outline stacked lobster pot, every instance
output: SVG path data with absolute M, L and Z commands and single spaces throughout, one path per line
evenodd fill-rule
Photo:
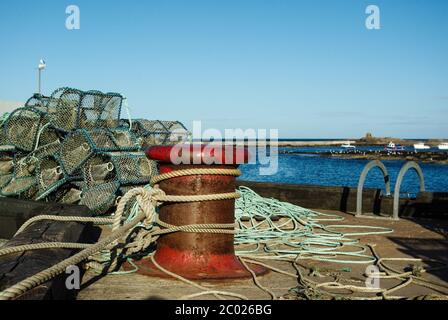
M 180 122 L 137 119 L 120 119 L 123 96 L 116 93 L 103 93 L 99 91 L 83 91 L 71 88 L 59 88 L 49 98 L 36 94 L 28 100 L 24 107 L 15 110 L 0 121 L 0 196 L 85 205 L 98 215 L 111 213 L 120 197 L 131 188 L 148 184 L 151 178 L 159 173 L 155 162 L 146 158 L 143 150 L 150 146 L 160 144 L 172 144 L 188 140 L 191 135 Z

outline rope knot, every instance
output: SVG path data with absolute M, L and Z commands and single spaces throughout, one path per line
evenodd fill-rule
M 154 185 L 151 191 L 152 191 L 152 199 L 154 203 L 155 206 L 157 207 L 161 205 L 163 201 L 160 201 L 165 198 L 166 194 L 160 187 L 157 183 L 156 185 Z
M 420 277 L 425 271 L 425 269 L 420 265 L 412 265 L 412 269 L 411 271 L 413 276 L 418 277 Z

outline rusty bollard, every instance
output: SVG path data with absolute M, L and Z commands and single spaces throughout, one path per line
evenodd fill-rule
M 233 234 L 177 232 L 160 236 L 157 242 L 157 248 L 154 258 L 159 265 L 168 270 L 189 279 L 218 279 L 251 277 L 251 275 L 235 255 Z M 184 169 L 209 168 L 236 169 L 240 163 L 247 163 L 249 156 L 247 148 L 228 146 L 217 146 L 210 149 L 201 145 L 186 145 L 181 147 L 177 146 L 157 146 L 149 148 L 146 152 L 148 158 L 159 162 L 160 168 L 160 174 Z M 198 224 L 234 224 L 235 199 L 196 202 L 178 203 L 165 202 L 160 208 L 159 215 L 160 220 L 171 225 L 178 226 Z M 160 188 L 168 195 L 198 195 L 236 192 L 235 176 L 217 175 L 192 175 L 172 178 L 159 182 Z M 139 272 L 148 275 L 164 276 L 147 260 L 141 260 L 138 264 L 140 268 Z M 259 265 L 250 264 L 249 268 L 259 275 L 268 271 Z M 183 160 L 188 159 L 188 164 L 174 164 L 172 154 L 176 152 Z M 218 160 L 218 164 L 210 164 L 210 156 Z

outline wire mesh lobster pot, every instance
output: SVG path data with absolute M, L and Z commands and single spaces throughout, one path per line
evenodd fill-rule
M 78 204 L 87 206 L 93 213 L 97 215 L 101 215 L 109 212 L 111 208 L 115 206 L 117 197 L 116 195 L 119 189 L 120 185 L 118 181 L 114 181 L 100 184 L 90 187 L 84 187 L 82 191 L 81 199 Z
M 0 195 L 8 197 L 14 197 L 22 199 L 32 199 L 36 194 L 38 190 L 37 181 L 35 176 L 31 176 L 17 177 L 13 176 L 7 184 L 1 188 Z
M 5 146 L 9 145 L 9 143 L 7 137 L 7 136 L 3 127 L 3 125 L 0 125 L 0 146 Z
M 62 131 L 67 132 L 77 129 L 83 128 L 87 129 L 100 128 L 115 128 L 119 126 L 122 101 L 123 97 L 117 93 L 103 93 L 99 91 L 83 91 L 71 88 L 61 88 L 54 91 L 48 101 L 46 108 L 52 123 L 54 127 Z
M 45 125 L 47 121 L 45 113 L 33 108 L 18 108 L 10 114 L 9 118 L 6 121 L 3 129 L 7 139 L 8 144 L 12 145 L 21 150 L 30 152 L 35 148 L 36 142 L 39 132 L 43 125 Z
M 189 141 L 191 138 L 191 134 L 181 122 L 177 121 L 160 121 L 167 129 L 170 133 L 170 134 L 168 138 L 165 142 L 165 144 L 169 145 L 173 145 L 178 143 L 185 142 Z
M 13 176 L 14 168 L 14 153 L 10 151 L 1 151 L 0 154 L 0 188 L 2 188 L 7 184 L 9 183 Z
M 73 181 L 71 180 L 59 186 L 55 191 L 48 194 L 45 199 L 50 202 L 54 202 L 66 204 L 78 204 L 81 199 L 83 184 L 81 181 Z
M 19 177 L 31 176 L 35 174 L 35 171 L 40 160 L 50 155 L 57 153 L 61 145 L 58 141 L 42 146 L 38 148 L 34 151 L 30 153 L 16 152 L 14 156 L 14 176 Z
M 48 112 L 47 107 L 50 97 L 47 97 L 37 93 L 30 98 L 29 98 L 25 104 L 25 107 L 28 108 L 33 108 L 37 109 L 42 112 L 46 113 Z
M 156 162 L 147 159 L 141 147 L 163 144 L 172 144 L 186 140 L 191 135 L 180 122 L 174 121 L 126 120 L 120 118 L 123 97 L 116 93 L 103 93 L 99 91 L 83 91 L 66 87 L 55 90 L 50 97 L 35 94 L 26 102 L 25 107 L 19 108 L 0 120 L 0 195 L 14 197 L 65 203 L 76 203 L 86 205 L 96 214 L 103 214 L 111 211 L 117 200 L 127 191 L 137 186 L 145 186 L 158 171 Z M 135 201 L 131 201 L 127 208 L 131 208 Z
M 50 123 L 48 123 L 42 127 L 38 135 L 38 139 L 36 142 L 36 147 L 38 148 L 54 143 L 60 143 L 63 139 L 63 137 L 59 131 L 52 127 Z
M 37 181 L 38 185 L 38 192 L 37 196 L 39 199 L 45 197 L 49 194 L 54 191 L 58 188 L 72 179 L 76 179 L 76 177 L 71 177 L 65 174 L 62 168 L 60 161 L 57 157 L 53 155 L 49 155 L 40 160 L 37 167 L 36 172 Z
M 166 121 L 152 120 L 138 119 L 136 120 L 132 120 L 132 131 L 139 137 L 142 148 L 146 148 L 155 145 L 173 144 L 187 141 L 191 135 L 182 123 L 175 121 Z
M 89 187 L 109 182 L 118 181 L 120 186 L 125 185 L 147 184 L 158 171 L 156 162 L 148 159 L 143 152 L 113 152 L 111 153 L 100 153 L 96 154 L 86 162 L 83 168 L 83 176 L 85 184 Z
M 114 130 L 104 129 L 97 129 L 91 130 L 79 129 L 68 135 L 64 141 L 63 141 L 59 155 L 63 168 L 67 174 L 73 174 L 78 170 L 80 170 L 82 166 L 93 154 L 102 152 L 115 151 L 135 151 L 139 149 L 139 147 L 134 136 L 125 130 L 118 129 Z
M 13 173 L 14 169 L 14 153 L 10 151 L 0 151 L 0 175 L 3 175 Z

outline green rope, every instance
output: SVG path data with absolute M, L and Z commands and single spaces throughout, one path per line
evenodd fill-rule
M 249 250 L 237 250 L 237 255 L 247 256 L 262 259 L 289 260 L 298 258 L 337 263 L 358 264 L 370 264 L 376 260 L 373 256 L 366 254 L 367 248 L 359 244 L 358 240 L 349 238 L 349 236 L 374 235 L 392 233 L 392 229 L 380 227 L 355 225 L 322 225 L 321 221 L 342 221 L 344 218 L 337 215 L 320 213 L 285 202 L 274 199 L 262 197 L 247 187 L 241 187 L 237 190 L 242 196 L 236 200 L 235 216 L 239 226 L 235 238 L 235 245 L 252 245 L 256 248 Z M 334 229 L 354 229 L 356 228 L 365 231 L 345 233 Z M 274 217 L 283 219 L 274 223 Z M 244 224 L 244 219 L 250 221 Z

